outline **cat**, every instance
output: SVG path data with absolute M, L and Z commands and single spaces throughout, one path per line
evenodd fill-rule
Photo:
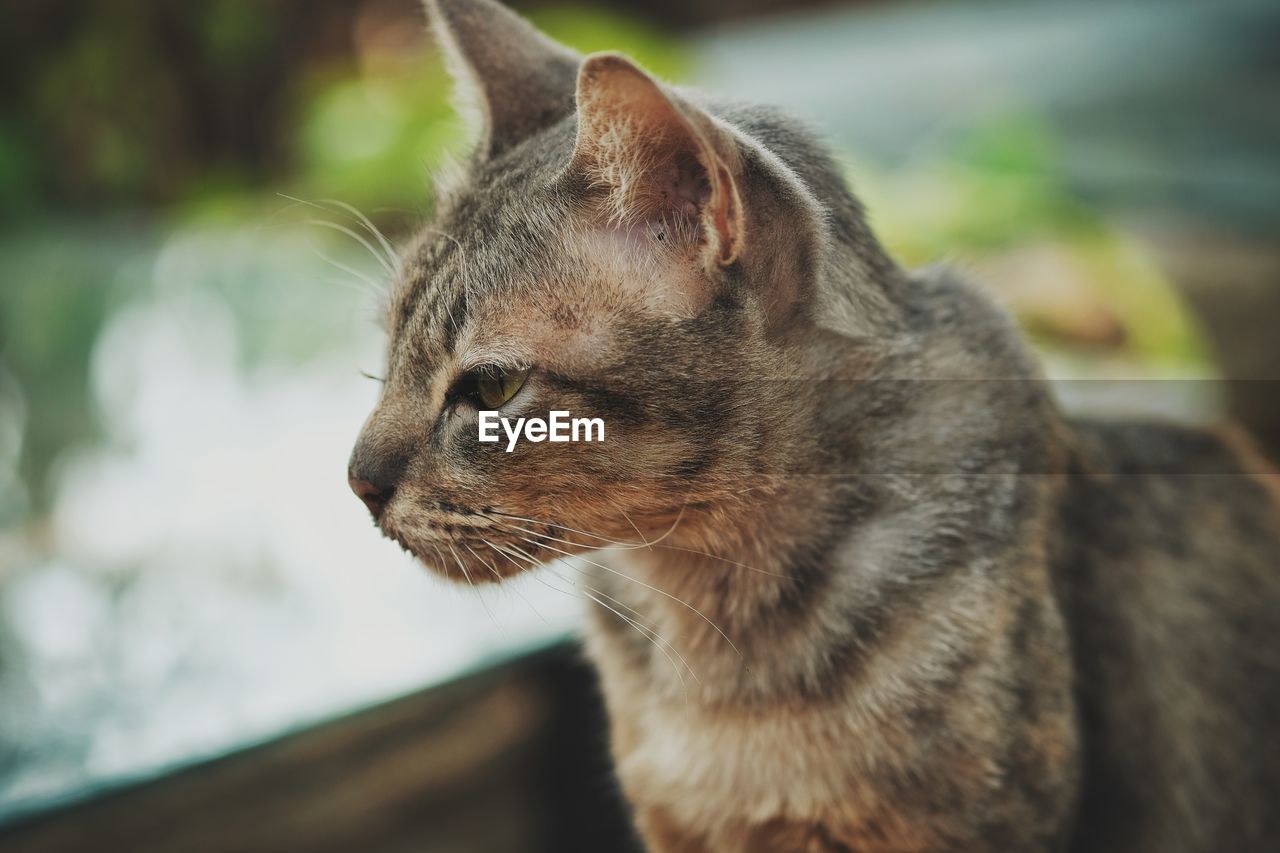
M 1149 422 L 1092 422 L 1063 415 L 1014 324 L 982 291 L 945 267 L 906 271 L 885 253 L 825 147 L 798 122 L 770 108 L 719 101 L 664 84 L 619 53 L 574 54 L 493 0 L 428 0 L 428 18 L 478 126 L 475 154 L 438 199 L 435 219 L 405 248 L 392 290 L 385 387 L 354 448 L 348 477 L 382 531 L 443 576 L 466 582 L 498 581 L 572 554 L 583 560 L 578 586 L 590 603 L 586 647 L 603 685 L 616 770 L 646 847 L 654 851 L 1251 851 L 1280 849 L 1280 479 L 1240 433 Z M 543 416 L 553 408 L 605 421 L 607 441 L 504 445 L 476 441 L 477 411 Z

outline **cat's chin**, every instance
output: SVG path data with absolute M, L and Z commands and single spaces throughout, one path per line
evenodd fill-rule
M 498 584 L 522 572 L 510 566 L 510 570 L 504 573 L 495 560 L 492 564 L 485 565 L 477 561 L 453 560 L 450 556 L 443 559 L 434 556 L 424 557 L 415 553 L 416 560 L 432 573 L 457 583 L 478 586 L 486 584 Z
M 524 547 L 524 554 L 515 556 L 486 541 L 475 542 L 431 537 L 418 537 L 408 532 L 382 525 L 382 532 L 430 572 L 449 580 L 474 586 L 482 584 L 496 584 L 536 567 L 537 563 L 528 553 L 528 546 Z

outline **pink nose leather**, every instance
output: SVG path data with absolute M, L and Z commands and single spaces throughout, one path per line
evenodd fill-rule
M 379 517 L 391 495 L 391 490 L 385 490 L 365 480 L 349 475 L 348 481 L 351 489 L 365 504 L 369 509 L 375 520 Z

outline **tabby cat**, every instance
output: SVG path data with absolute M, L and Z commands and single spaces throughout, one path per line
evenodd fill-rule
M 1280 851 L 1280 491 L 1277 476 L 1238 433 L 1153 423 L 1078 421 L 1061 413 L 1016 329 L 988 298 L 948 269 L 904 270 L 882 250 L 826 149 L 795 121 L 771 109 L 720 101 L 662 84 L 621 54 L 575 55 L 491 0 L 429 0 L 428 17 L 479 125 L 479 143 L 460 177 L 441 189 L 435 219 L 405 250 L 394 284 L 385 389 L 350 458 L 349 479 L 384 532 L 445 577 L 494 582 L 571 554 L 585 556 L 579 585 L 592 610 L 586 644 L 604 685 L 616 771 L 651 851 Z M 605 420 L 605 442 L 488 444 L 476 441 L 479 409 L 514 417 L 561 410 Z

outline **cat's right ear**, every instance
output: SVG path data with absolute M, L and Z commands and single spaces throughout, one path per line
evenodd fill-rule
M 581 56 L 539 32 L 519 15 L 493 0 L 425 0 L 428 18 L 458 89 L 458 107 L 479 125 L 479 155 L 491 158 L 572 113 L 575 106 L 575 87 Z
M 604 193 L 608 215 L 615 223 L 657 222 L 697 236 L 709 265 L 729 266 L 739 257 L 743 242 L 744 220 L 739 187 L 741 160 L 738 146 L 728 128 L 660 83 L 626 57 L 613 53 L 598 53 L 585 58 L 579 74 L 577 93 L 578 127 L 571 172 L 585 178 L 588 186 Z

